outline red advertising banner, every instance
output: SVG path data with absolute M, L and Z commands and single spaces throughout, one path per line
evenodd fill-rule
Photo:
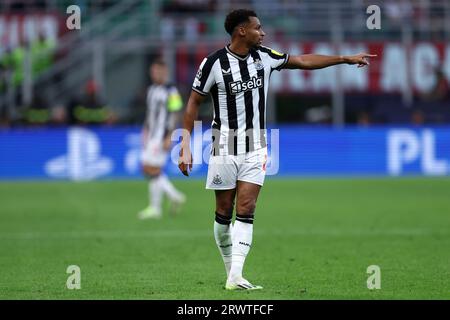
M 9 48 L 17 47 L 19 44 L 24 43 L 31 42 L 40 36 L 57 41 L 58 37 L 63 33 L 65 20 L 64 17 L 56 13 L 35 13 L 33 14 L 0 14 L 0 54 Z
M 378 58 L 371 58 L 369 67 L 363 68 L 347 65 L 311 71 L 303 70 L 292 70 L 272 73 L 271 90 L 278 92 L 320 93 L 332 91 L 338 83 L 348 92 L 366 92 L 379 93 L 401 92 L 408 88 L 417 93 L 425 93 L 431 91 L 439 83 L 445 82 L 447 88 L 450 81 L 450 43 L 440 42 L 417 42 L 408 47 L 399 42 L 349 42 L 343 43 L 337 47 L 330 42 L 304 43 L 286 42 L 288 43 L 272 43 L 267 45 L 278 51 L 295 55 L 313 53 L 331 55 L 337 54 L 348 55 L 364 52 L 378 54 Z M 187 83 L 192 82 L 197 69 L 203 58 L 220 47 L 212 48 L 200 45 L 195 46 L 187 45 L 178 47 L 177 56 L 177 83 Z

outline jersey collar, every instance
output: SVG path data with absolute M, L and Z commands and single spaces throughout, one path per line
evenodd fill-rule
M 231 51 L 229 47 L 229 46 L 228 44 L 225 48 L 229 54 L 236 58 L 236 59 L 244 61 L 250 56 L 250 53 L 248 53 L 245 57 L 237 54 Z

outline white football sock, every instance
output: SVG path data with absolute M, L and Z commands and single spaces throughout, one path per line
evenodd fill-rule
M 239 217 L 237 217 L 233 227 L 232 248 L 232 265 L 230 270 L 229 279 L 238 279 L 242 278 L 243 269 L 246 257 L 248 254 L 252 244 L 253 224 L 253 216 L 248 216 L 249 217 L 241 220 L 245 221 L 252 222 L 250 223 L 239 221 Z
M 159 215 L 162 211 L 161 207 L 163 194 L 163 189 L 161 188 L 160 177 L 159 175 L 158 177 L 154 177 L 150 179 L 149 184 L 149 194 L 150 206 L 154 208 L 157 212 Z
M 228 221 L 222 216 L 218 216 L 216 213 L 216 221 L 214 221 L 214 235 L 217 246 L 222 256 L 223 261 L 225 266 L 227 277 L 227 279 L 231 268 L 232 260 L 232 232 L 231 217 Z M 221 224 L 223 223 L 230 223 L 228 224 Z
M 159 176 L 159 178 L 162 190 L 168 195 L 171 200 L 180 201 L 184 200 L 184 195 L 176 189 L 164 173 Z

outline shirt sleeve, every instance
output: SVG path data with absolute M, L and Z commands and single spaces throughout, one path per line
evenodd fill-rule
M 202 62 L 198 70 L 195 78 L 193 84 L 192 89 L 198 93 L 205 96 L 209 93 L 211 88 L 215 82 L 214 75 L 213 71 L 212 71 L 215 60 L 214 62 L 211 58 L 205 58 Z
M 273 49 L 266 47 L 261 46 L 260 49 L 263 52 L 268 54 L 268 56 L 270 63 L 272 69 L 275 70 L 280 71 L 285 66 L 289 59 L 289 55 L 285 53 L 281 53 Z

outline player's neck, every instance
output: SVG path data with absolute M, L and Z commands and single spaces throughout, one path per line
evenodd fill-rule
M 233 40 L 229 46 L 229 48 L 232 52 L 241 56 L 247 56 L 249 52 L 250 48 L 248 48 L 245 44 L 241 43 L 235 41 L 234 43 Z

